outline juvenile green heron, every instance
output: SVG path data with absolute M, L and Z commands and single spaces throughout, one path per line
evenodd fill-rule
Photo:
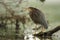
M 29 11 L 29 15 L 34 23 L 37 25 L 38 24 L 42 25 L 41 28 L 42 26 L 42 31 L 45 31 L 43 30 L 48 28 L 47 20 L 46 22 L 44 14 L 38 9 L 33 7 L 29 7 L 25 9 Z

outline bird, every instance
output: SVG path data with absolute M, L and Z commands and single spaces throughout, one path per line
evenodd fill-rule
M 29 15 L 33 22 L 37 25 L 39 25 L 37 24 L 41 25 L 42 30 L 40 31 L 44 32 L 45 31 L 43 30 L 48 28 L 48 24 L 45 18 L 45 16 L 42 11 L 34 7 L 29 7 L 24 10 L 27 10 L 29 11 Z

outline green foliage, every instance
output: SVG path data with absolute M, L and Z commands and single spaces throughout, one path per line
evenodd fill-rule
M 40 0 L 41 2 L 45 2 L 45 0 Z

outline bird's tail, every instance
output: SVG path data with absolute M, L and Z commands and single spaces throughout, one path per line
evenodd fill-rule
M 48 29 L 48 24 L 46 22 L 44 25 L 45 30 L 46 29 Z
M 48 29 L 48 25 L 47 26 L 46 24 L 45 29 Z

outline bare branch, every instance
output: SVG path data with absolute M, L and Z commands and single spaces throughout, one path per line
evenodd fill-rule
M 18 7 L 19 7 L 19 4 L 21 4 L 23 0 L 19 0 L 17 5 L 15 6 Z
M 46 38 L 48 38 L 52 36 L 52 34 L 60 30 L 60 26 L 57 26 L 57 27 L 49 31 L 41 33 L 40 31 L 38 34 L 35 34 L 33 35 L 39 38 L 43 37 L 44 36 Z
M 12 9 L 10 6 L 3 2 L 0 2 L 0 4 L 1 4 L 5 7 L 6 11 L 7 11 L 12 15 L 14 15 L 15 11 L 13 10 Z

